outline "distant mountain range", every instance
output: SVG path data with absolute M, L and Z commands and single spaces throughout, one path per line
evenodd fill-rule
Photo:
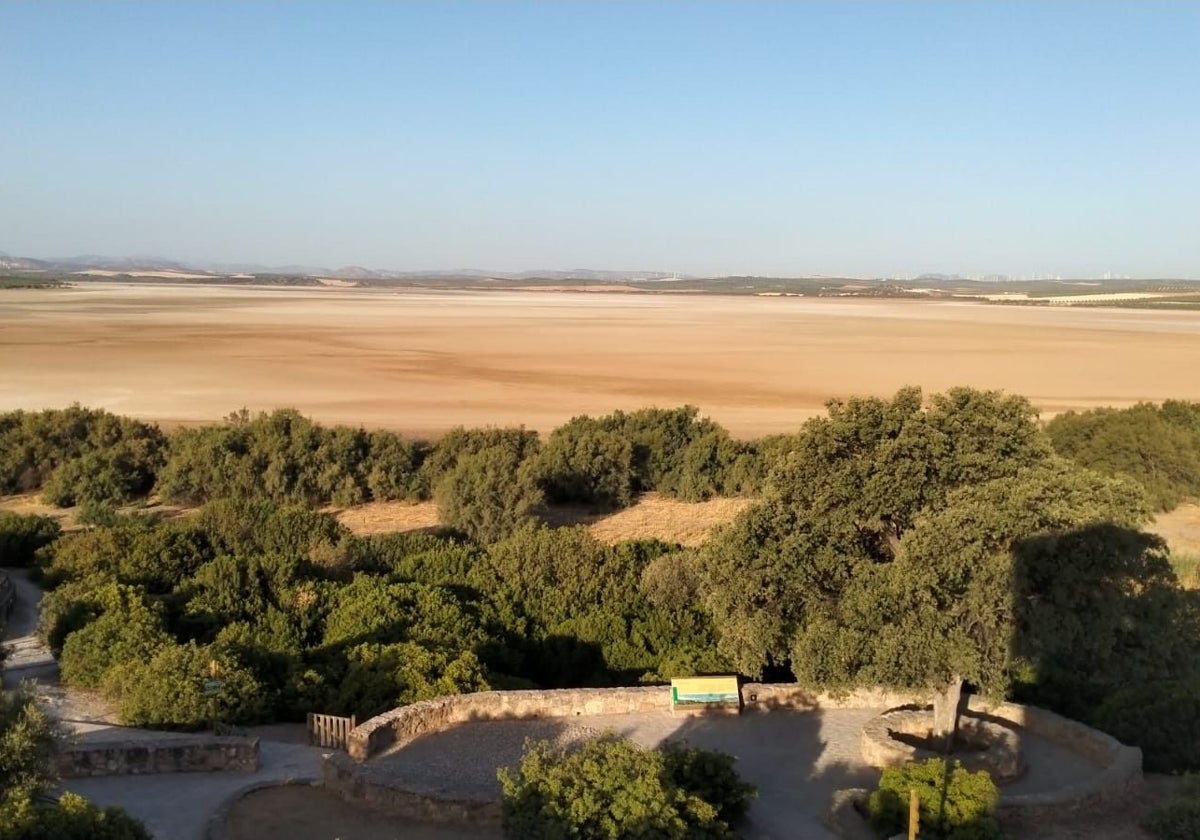
M 294 275 L 352 280 L 398 280 L 422 277 L 440 277 L 514 280 L 529 279 L 558 279 L 580 281 L 611 282 L 633 280 L 684 279 L 682 275 L 658 271 L 609 271 L 585 269 L 508 272 L 471 269 L 414 271 L 399 271 L 350 266 L 333 269 L 318 266 L 298 265 L 271 266 L 253 263 L 183 262 L 154 256 L 109 257 L 98 255 L 84 255 L 64 258 L 42 259 L 14 256 L 0 251 L 0 270 L 77 272 L 89 270 L 123 272 L 173 272 L 227 276 L 241 274 Z

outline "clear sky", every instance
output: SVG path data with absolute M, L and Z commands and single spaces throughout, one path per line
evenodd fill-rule
M 938 272 L 1200 277 L 1200 2 L 687 3 L 581 2 L 70 3 L 0 1 L 0 250 L 21 256 L 157 255 L 179 259 L 408 269 L 612 268 L 718 273 L 893 275 Z

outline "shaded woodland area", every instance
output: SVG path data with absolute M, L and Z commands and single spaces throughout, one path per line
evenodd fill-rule
M 918 389 L 830 404 L 827 416 L 807 422 L 795 433 L 745 443 L 689 407 L 576 418 L 544 439 L 524 429 L 456 429 L 432 445 L 386 432 L 317 425 L 293 411 L 233 415 L 223 424 L 165 434 L 155 426 L 84 408 L 0 415 L 0 490 L 41 493 L 55 504 L 78 504 L 86 528 L 63 536 L 51 519 L 0 513 L 0 563 L 35 566 L 48 587 L 42 629 L 69 683 L 99 689 L 117 702 L 128 723 L 175 728 L 202 727 L 209 714 L 200 686 L 215 660 L 226 685 L 219 714 L 229 723 L 297 719 L 310 710 L 365 716 L 427 696 L 480 689 L 631 684 L 696 673 L 730 672 L 833 690 L 868 684 L 924 689 L 943 709 L 962 689 L 1041 705 L 1097 725 L 1146 750 L 1148 769 L 1194 769 L 1200 753 L 1200 602 L 1179 584 L 1163 541 L 1141 530 L 1153 512 L 1195 495 L 1200 482 L 1200 404 L 1180 403 L 1062 416 L 1043 427 L 1024 398 L 963 388 L 925 398 Z M 699 549 L 646 540 L 605 546 L 580 527 L 551 528 L 540 520 L 549 505 L 568 503 L 603 511 L 622 508 L 650 489 L 682 500 L 746 494 L 757 501 Z M 437 534 L 352 535 L 319 507 L 375 500 L 436 498 L 445 528 Z M 148 497 L 199 507 L 194 514 L 162 520 L 136 507 Z

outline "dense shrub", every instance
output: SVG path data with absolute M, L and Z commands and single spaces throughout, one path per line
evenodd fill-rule
M 77 794 L 65 792 L 54 802 L 36 801 L 26 793 L 0 807 L 0 840 L 152 840 L 152 835 L 141 822 L 116 807 L 98 808 Z
M 919 798 L 920 832 L 922 837 L 946 840 L 994 840 L 1000 837 L 1000 829 L 995 814 L 999 796 L 997 787 L 986 771 L 969 772 L 957 762 L 950 764 L 940 758 L 933 758 L 922 762 L 883 769 L 878 787 L 870 796 L 868 808 L 871 825 L 884 838 L 907 830 L 910 790 L 916 789 Z
M 663 751 L 642 749 L 624 740 L 609 736 L 585 742 L 573 751 L 544 742 L 530 744 L 518 768 L 498 771 L 503 791 L 502 824 L 505 837 L 529 840 L 574 837 L 590 840 L 623 840 L 630 837 L 698 838 L 734 838 L 734 828 L 721 813 L 744 815 L 754 790 L 737 779 L 729 757 L 670 747 L 670 759 Z M 705 793 L 716 796 L 720 801 L 705 800 Z
M 667 773 L 673 781 L 686 791 L 696 795 L 716 808 L 718 819 L 732 826 L 746 815 L 756 794 L 754 786 L 742 780 L 736 770 L 734 757 L 721 752 L 692 748 L 678 742 L 668 742 L 661 747 Z
M 543 495 L 538 487 L 529 461 L 521 461 L 517 452 L 510 448 L 494 447 L 459 458 L 454 467 L 438 483 L 435 494 L 441 522 L 481 543 L 492 543 L 511 535 L 524 525 L 533 521 L 543 501 Z
M 462 459 L 492 449 L 500 449 L 508 452 L 515 461 L 522 462 L 535 456 L 541 447 L 537 433 L 523 428 L 504 428 L 490 427 L 470 429 L 456 427 L 445 434 L 425 457 L 420 470 L 421 483 L 427 494 L 433 492 L 441 481 L 453 470 Z
M 1080 413 L 1070 412 L 1057 416 L 1047 424 L 1047 431 L 1057 452 L 1084 466 L 1109 475 L 1127 475 L 1140 482 L 1146 489 L 1155 508 L 1168 511 L 1184 499 L 1200 495 L 1200 403 L 1169 401 L 1160 407 L 1145 402 L 1127 409 L 1102 408 Z
M 0 566 L 28 566 L 33 564 L 36 552 L 51 543 L 61 535 L 61 529 L 57 521 L 50 517 L 35 515 L 22 515 L 7 511 L 0 511 Z
M 181 645 L 172 643 L 159 647 L 152 656 L 139 659 L 129 659 L 106 672 L 103 687 L 107 695 L 117 700 L 120 718 L 125 725 L 175 729 L 198 729 L 210 723 L 214 710 L 220 721 L 231 723 L 251 723 L 261 721 L 265 712 L 265 691 L 252 672 L 228 653 L 214 647 L 189 642 Z M 215 674 L 224 683 L 216 697 L 205 697 L 202 685 Z
M 76 579 L 95 578 L 145 587 L 148 592 L 159 594 L 170 592 L 179 580 L 192 574 L 214 554 L 208 532 L 190 520 L 158 524 L 143 520 L 120 518 L 112 526 L 94 528 L 64 536 L 54 545 L 45 568 L 47 579 L 54 582 Z
M 598 510 L 622 509 L 632 503 L 634 496 L 633 446 L 630 441 L 614 431 L 602 429 L 599 422 L 586 417 L 578 417 L 553 432 L 538 458 L 536 470 L 548 499 L 555 503 L 576 503 L 590 506 Z
M 169 500 L 193 503 L 222 498 L 264 498 L 279 503 L 352 505 L 370 499 L 416 498 L 419 492 L 418 466 L 424 449 L 389 432 L 370 433 L 342 426 L 322 427 L 289 408 L 251 417 L 245 410 L 230 416 L 224 425 L 185 430 L 172 437 L 169 457 L 159 474 L 158 491 Z
M 68 684 L 90 688 L 99 688 L 106 673 L 115 666 L 130 662 L 145 662 L 170 641 L 160 610 L 146 599 L 138 589 L 110 583 L 98 596 L 101 613 L 99 617 L 67 636 L 60 657 L 60 665 L 63 678 Z
M 1158 840 L 1200 840 L 1200 775 L 1190 775 L 1182 780 L 1174 797 L 1166 803 L 1153 809 L 1143 821 L 1143 827 Z
M 1141 747 L 1145 769 L 1154 772 L 1180 772 L 1200 769 L 1200 677 L 1189 680 L 1132 685 L 1110 696 L 1095 713 L 1095 724 L 1124 743 Z
M 77 405 L 67 409 L 32 412 L 18 411 L 0 415 L 0 493 L 28 492 L 45 486 L 47 496 L 53 504 L 68 505 L 81 501 L 100 501 L 121 503 L 149 492 L 164 455 L 165 437 L 157 427 L 95 409 L 86 409 Z

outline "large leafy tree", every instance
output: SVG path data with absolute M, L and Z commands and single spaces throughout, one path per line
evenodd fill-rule
M 1083 471 L 1050 459 L 1048 445 L 1025 399 L 959 388 L 924 403 L 918 389 L 903 389 L 892 400 L 862 399 L 830 403 L 828 417 L 808 422 L 771 477 L 767 499 L 746 512 L 701 554 L 708 604 L 720 628 L 722 649 L 746 673 L 761 673 L 773 665 L 789 665 L 799 680 L 814 686 L 840 688 L 873 683 L 931 690 L 940 734 L 951 735 L 963 680 L 987 690 L 1004 688 L 1014 669 L 1013 639 L 1016 623 L 1012 550 L 1021 539 L 1106 522 L 1132 527 L 1146 516 L 1145 501 L 1137 486 Z

